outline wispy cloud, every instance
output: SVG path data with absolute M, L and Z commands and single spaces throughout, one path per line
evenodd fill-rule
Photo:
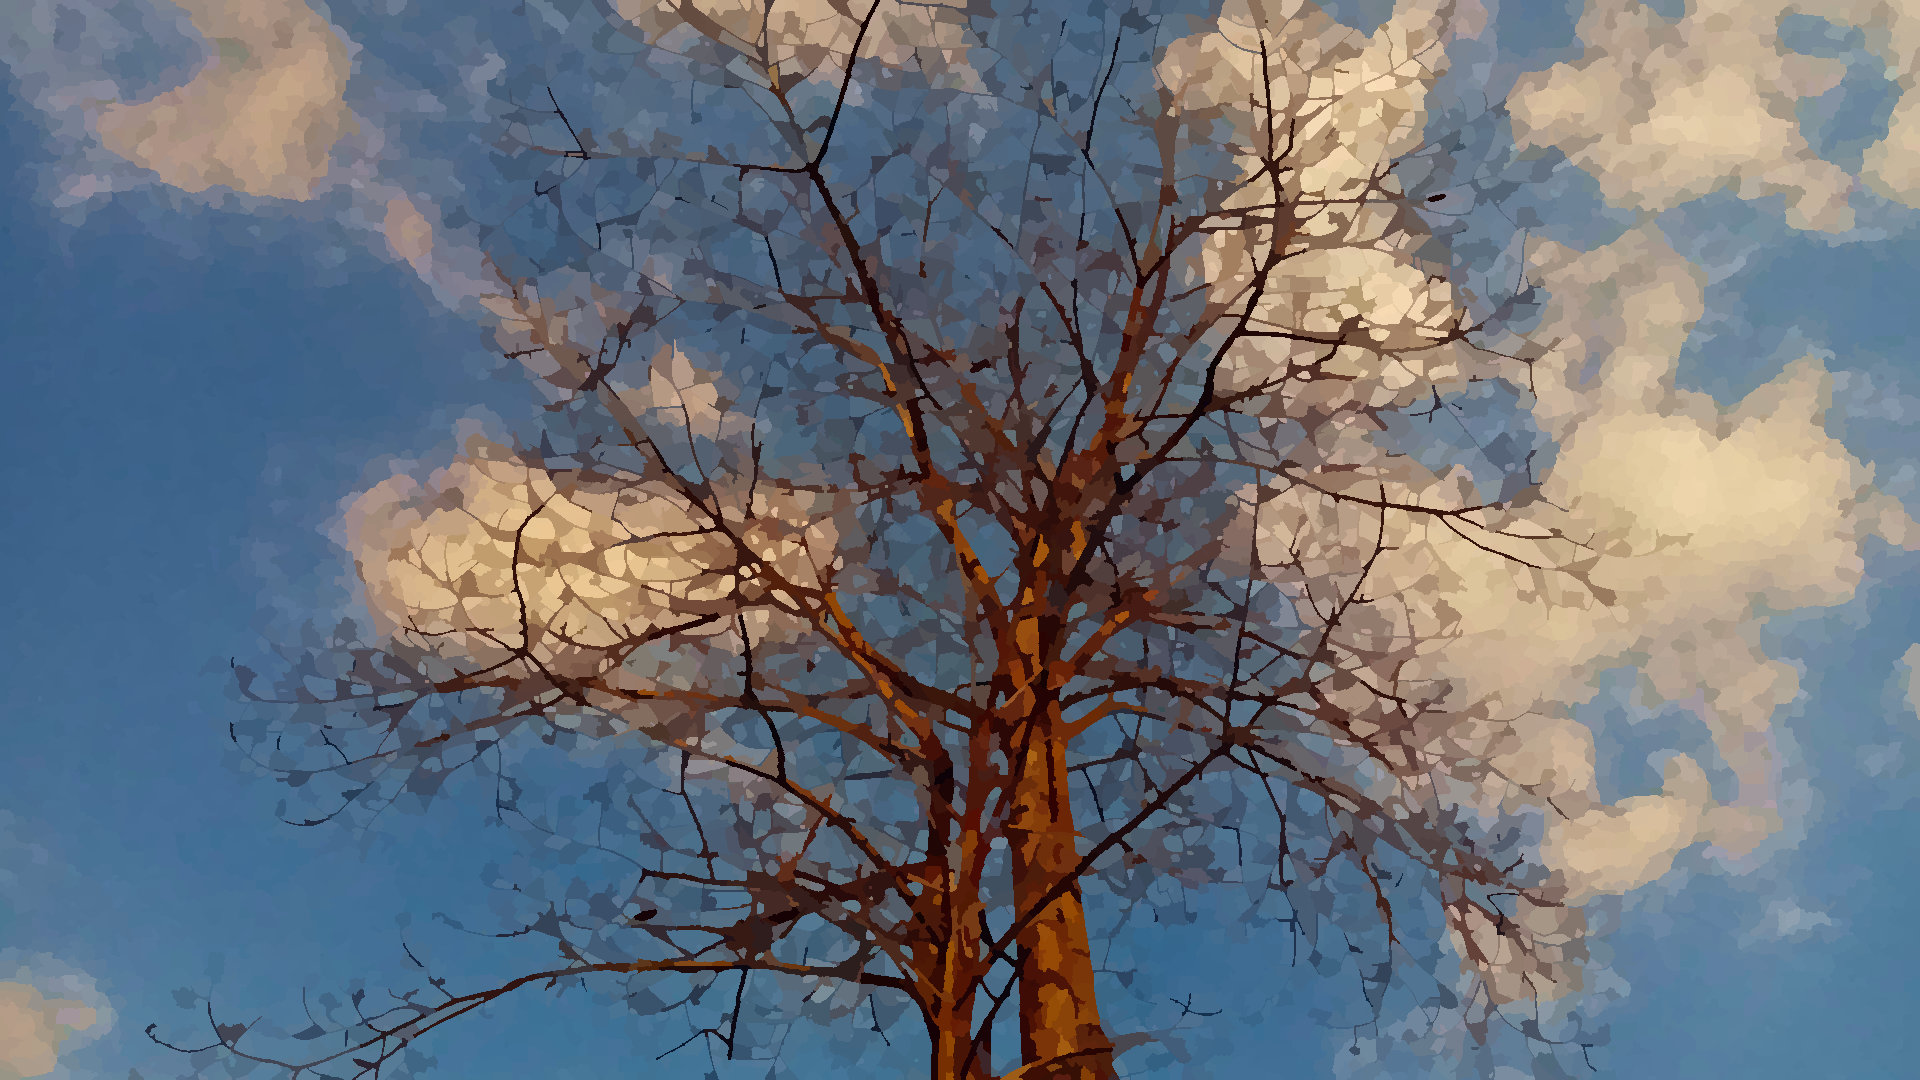
M 1920 643 L 1909 647 L 1898 663 L 1904 674 L 1905 700 L 1916 717 L 1920 717 Z
M 1792 942 L 1805 940 L 1823 933 L 1830 934 L 1836 931 L 1838 925 L 1831 916 L 1823 912 L 1809 909 L 1792 899 L 1775 899 L 1768 903 L 1758 923 L 1748 929 L 1739 940 L 1743 948 L 1762 942 Z
M 89 975 L 50 956 L 9 950 L 0 953 L 0 1079 L 44 1077 L 63 1080 L 71 1075 L 59 1062 L 62 1054 L 77 1045 L 95 1040 L 112 1028 L 115 1017 L 112 1007 Z

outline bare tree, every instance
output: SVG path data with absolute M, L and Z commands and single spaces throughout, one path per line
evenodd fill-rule
M 284 646 L 272 689 L 239 670 L 259 717 L 235 731 L 261 764 L 314 798 L 317 817 L 367 824 L 387 807 L 426 798 L 463 770 L 491 777 L 498 813 L 605 869 L 564 894 L 521 892 L 526 931 L 554 938 L 555 965 L 469 992 L 443 981 L 323 1018 L 276 1050 L 270 1027 L 218 1023 L 208 1054 L 313 1075 L 391 1075 L 419 1037 L 518 988 L 588 982 L 648 1013 L 719 1000 L 695 1033 L 737 1058 L 776 1054 L 782 1025 L 806 1018 L 882 1035 L 900 1014 L 919 1020 L 934 1078 L 1114 1077 L 1131 1047 L 1171 1033 L 1116 1031 L 1102 1013 L 1101 933 L 1121 935 L 1134 908 L 1177 907 L 1199 889 L 1246 897 L 1245 918 L 1285 921 L 1315 951 L 1363 954 L 1369 1002 L 1426 942 L 1449 942 L 1468 983 L 1429 971 L 1477 1036 L 1512 1002 L 1529 1009 L 1580 988 L 1585 899 L 1657 876 L 1673 843 L 1606 878 L 1582 852 L 1636 813 L 1695 814 L 1686 839 L 1767 831 L 1761 810 L 1713 803 L 1691 758 L 1670 766 L 1668 793 L 1638 809 L 1600 805 L 1551 691 L 1573 668 L 1488 682 L 1489 647 L 1519 668 L 1532 623 L 1501 639 L 1482 615 L 1500 604 L 1558 628 L 1633 617 L 1632 599 L 1605 568 L 1661 549 L 1644 534 L 1556 499 L 1527 454 L 1437 461 L 1411 452 L 1406 424 L 1478 383 L 1512 388 L 1515 437 L 1564 442 L 1582 408 L 1574 369 L 1603 344 L 1541 314 L 1533 285 L 1453 263 L 1435 218 L 1473 170 L 1429 137 L 1427 98 L 1463 17 L 1448 0 L 1404 0 L 1376 31 L 1357 33 L 1300 0 L 1232 0 L 1212 11 L 814 0 L 605 0 L 543 29 L 578 65 L 505 78 L 500 160 L 528 197 L 486 234 L 500 344 L 545 390 L 546 427 L 524 443 L 474 430 L 443 468 L 375 485 L 342 518 L 368 617 Z M 522 796 L 541 741 L 593 780 L 570 817 Z M 1008 1015 L 1018 1019 L 1017 1054 L 990 1039 Z

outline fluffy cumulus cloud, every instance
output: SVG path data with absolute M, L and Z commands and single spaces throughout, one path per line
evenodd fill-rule
M 1538 338 L 1556 345 L 1531 365 L 1533 421 L 1559 448 L 1535 498 L 1515 507 L 1443 518 L 1417 513 L 1353 512 L 1309 485 L 1279 485 L 1256 496 L 1260 557 L 1312 586 L 1350 579 L 1373 554 L 1373 529 L 1384 528 L 1384 547 L 1368 572 L 1369 609 L 1342 616 L 1370 678 L 1446 689 L 1440 718 L 1407 734 L 1425 759 L 1486 764 L 1475 788 L 1456 794 L 1488 811 L 1549 808 L 1540 855 L 1571 904 L 1638 889 L 1661 877 L 1696 843 L 1738 866 L 1784 824 L 1783 751 L 1773 714 L 1799 693 L 1797 672 L 1760 647 L 1761 611 L 1845 603 L 1863 580 L 1862 544 L 1873 535 L 1903 545 L 1920 541 L 1903 508 L 1874 489 L 1873 472 L 1827 432 L 1824 423 L 1832 381 L 1818 359 L 1804 357 L 1730 409 L 1675 384 L 1679 349 L 1703 311 L 1704 276 L 1649 226 L 1589 252 L 1543 242 L 1529 253 L 1535 275 L 1553 298 Z M 1577 718 L 1601 671 L 1624 665 L 1639 667 L 1646 701 L 1679 703 L 1705 726 L 1718 763 L 1671 756 L 1661 792 L 1608 802 L 1600 796 L 1593 732 Z M 1323 438 L 1318 451 L 1353 478 L 1348 496 L 1373 499 L 1379 483 L 1403 506 L 1450 507 L 1478 502 L 1464 469 L 1436 475 L 1373 444 L 1365 424 Z M 1731 782 L 1717 794 L 1705 764 L 1720 766 Z M 1372 708 L 1363 686 L 1350 704 L 1357 716 Z M 1334 486 L 1340 473 L 1321 473 L 1319 488 Z
M 219 184 L 253 195 L 298 199 L 309 197 L 328 171 L 332 147 L 349 128 L 352 118 L 343 98 L 350 67 L 347 44 L 329 24 L 301 0 L 174 0 L 211 50 L 203 67 L 183 84 L 142 102 L 103 105 L 94 123 L 103 146 L 187 192 L 198 192 Z
M 1535 339 L 1553 347 L 1529 365 L 1532 421 L 1558 450 L 1536 496 L 1524 505 L 1457 516 L 1358 513 L 1327 494 L 1373 500 L 1378 483 L 1402 506 L 1456 507 L 1480 502 L 1465 469 L 1437 475 L 1375 443 L 1369 423 L 1340 420 L 1341 407 L 1403 405 L 1464 377 L 1517 376 L 1463 345 L 1435 347 L 1458 310 L 1445 284 L 1414 257 L 1421 231 L 1386 210 L 1334 205 L 1304 224 L 1285 284 L 1258 317 L 1279 327 L 1328 334 L 1355 320 L 1371 344 L 1343 347 L 1285 400 L 1321 403 L 1333 414 L 1301 452 L 1330 467 L 1307 485 L 1283 481 L 1248 494 L 1260 560 L 1306 590 L 1352 579 L 1368 562 L 1370 610 L 1341 616 L 1365 672 L 1343 704 L 1357 717 L 1377 707 L 1365 684 L 1445 687 L 1444 720 L 1409 734 L 1423 758 L 1487 769 L 1464 798 L 1489 810 L 1550 807 L 1540 855 L 1573 905 L 1651 884 L 1697 843 L 1737 864 L 1783 827 L 1783 750 L 1773 714 L 1799 693 L 1797 672 L 1760 648 L 1761 611 L 1846 603 L 1861 582 L 1865 539 L 1919 541 L 1903 508 L 1874 489 L 1873 471 L 1825 431 L 1833 380 L 1817 357 L 1803 357 L 1730 409 L 1676 384 L 1678 355 L 1704 310 L 1704 275 L 1649 226 L 1589 252 L 1543 242 L 1528 253 L 1534 276 L 1553 300 Z M 1747 196 L 1785 190 L 1802 227 L 1845 228 L 1849 177 L 1809 153 L 1792 120 L 1792 101 L 1830 85 L 1836 73 L 1774 49 L 1776 6 L 1759 14 L 1706 0 L 1677 24 L 1627 6 L 1593 5 L 1580 26 L 1591 52 L 1521 85 L 1515 125 L 1524 139 L 1565 142 L 1620 201 L 1663 207 L 1736 179 Z M 1307 166 L 1289 180 L 1305 200 L 1350 198 L 1421 141 L 1429 90 L 1444 67 L 1446 42 L 1478 31 L 1478 7 L 1406 0 L 1371 34 L 1357 34 L 1299 0 L 1234 0 L 1214 30 L 1175 42 L 1159 65 L 1161 78 L 1181 108 L 1215 111 L 1244 135 L 1256 118 L 1238 103 L 1262 82 L 1258 45 L 1271 42 L 1267 90 L 1297 116 Z M 1647 702 L 1681 703 L 1707 730 L 1717 762 L 1670 756 L 1660 793 L 1603 800 L 1592 731 L 1576 718 L 1602 670 L 1638 666 Z M 1267 339 L 1248 344 L 1225 365 L 1229 387 L 1271 380 L 1310 351 Z M 1226 231 L 1205 254 L 1210 279 L 1225 293 L 1242 287 L 1259 253 Z M 1561 934 L 1561 910 L 1539 910 L 1540 936 Z M 1384 549 L 1373 558 L 1374 529 L 1385 529 Z M 1731 778 L 1718 794 L 1707 767 Z M 1731 42 L 1708 53 L 1702 35 Z M 1474 952 L 1473 926 L 1456 943 Z M 1899 19 L 1862 10 L 1888 28 Z
M 74 0 L 25 0 L 0 14 L 0 57 L 19 81 L 25 98 L 42 113 L 61 155 L 55 205 L 82 205 L 102 194 L 158 180 L 188 194 L 226 188 L 247 196 L 300 200 L 311 198 L 330 171 L 334 146 L 357 128 L 344 98 L 351 67 L 350 44 L 304 0 Z
M 402 474 L 375 486 L 349 503 L 344 520 L 345 537 L 358 559 L 369 608 L 386 630 L 412 634 L 481 664 L 498 664 L 523 647 L 543 664 L 565 666 L 570 657 L 586 657 L 657 627 L 699 617 L 684 608 L 710 606 L 726 593 L 709 568 L 729 562 L 709 531 L 677 500 L 613 483 L 572 483 L 481 439 L 469 438 L 464 455 L 421 482 Z
M 1788 222 L 1796 228 L 1838 232 L 1854 226 L 1847 198 L 1857 179 L 1814 153 L 1801 133 L 1795 111 L 1798 99 L 1823 93 L 1840 82 L 1842 62 L 1787 52 L 1779 40 L 1779 21 L 1789 13 L 1805 13 L 1860 27 L 1905 94 L 1895 108 L 1887 136 L 1868 149 L 1859 181 L 1888 198 L 1920 207 L 1920 97 L 1912 92 L 1920 59 L 1920 11 L 1913 4 L 1875 0 L 1690 0 L 1684 16 L 1671 22 L 1637 0 L 1589 0 L 1577 27 L 1584 55 L 1521 79 L 1510 101 L 1516 138 L 1523 144 L 1557 146 L 1596 177 L 1607 200 L 1616 206 L 1661 210 L 1726 187 L 1745 200 L 1784 195 Z
M 1541 858 L 1565 907 L 1528 905 L 1512 916 L 1541 948 L 1525 956 L 1510 947 L 1491 919 L 1467 910 L 1452 927 L 1455 947 L 1501 999 L 1559 995 L 1583 985 L 1577 962 L 1581 904 L 1652 884 L 1697 844 L 1728 865 L 1744 868 L 1793 815 L 1784 741 L 1773 716 L 1800 692 L 1796 670 L 1761 649 L 1762 611 L 1846 603 L 1861 583 L 1865 540 L 1920 541 L 1903 508 L 1873 487 L 1873 472 L 1825 430 L 1833 380 L 1817 357 L 1803 357 L 1729 409 L 1676 383 L 1680 350 L 1704 312 L 1705 276 L 1649 225 L 1592 251 L 1536 243 L 1527 262 L 1552 301 L 1534 339 L 1552 346 L 1521 374 L 1460 343 L 1440 345 L 1459 310 L 1445 282 L 1416 257 L 1424 235 L 1416 222 L 1351 199 L 1422 140 L 1429 90 L 1445 66 L 1447 42 L 1477 32 L 1477 12 L 1430 0 L 1404 0 L 1371 34 L 1356 33 L 1297 0 L 1229 2 L 1216 29 L 1174 43 L 1158 70 L 1178 106 L 1213 113 L 1245 137 L 1258 119 L 1242 102 L 1262 87 L 1296 116 L 1305 165 L 1286 182 L 1322 211 L 1302 224 L 1285 281 L 1256 319 L 1322 337 L 1354 325 L 1368 340 L 1334 351 L 1267 338 L 1244 343 L 1222 369 L 1229 390 L 1286 378 L 1288 415 L 1325 410 L 1296 457 L 1323 466 L 1308 483 L 1284 479 L 1246 493 L 1258 560 L 1300 595 L 1303 620 L 1325 619 L 1310 601 L 1366 572 L 1369 604 L 1339 616 L 1355 678 L 1322 686 L 1333 703 L 1451 778 L 1435 782 L 1426 768 L 1380 778 L 1380 797 L 1428 782 L 1481 811 L 1542 813 Z M 1582 25 L 1590 41 L 1614 34 L 1585 67 L 1565 65 L 1522 87 L 1522 136 L 1578 121 L 1609 133 L 1586 160 L 1620 200 L 1661 207 L 1746 176 L 1745 195 L 1785 190 L 1802 227 L 1844 228 L 1849 177 L 1800 149 L 1790 105 L 1831 75 L 1791 58 L 1719 53 L 1692 91 L 1649 95 L 1656 128 L 1639 134 L 1631 99 L 1623 125 L 1613 124 L 1622 97 L 1596 88 L 1657 66 L 1659 77 L 1692 70 L 1664 37 L 1737 26 L 1722 19 L 1694 26 L 1596 7 Z M 1465 468 L 1437 474 L 1384 445 L 1356 407 L 1394 408 L 1466 379 L 1497 376 L 1526 382 L 1533 424 L 1557 450 L 1537 492 L 1521 505 L 1448 515 L 1376 512 L 1353 502 L 1387 497 L 1404 507 L 1462 507 L 1482 502 Z M 1580 719 L 1603 670 L 1638 667 L 1645 703 L 1679 703 L 1710 735 L 1712 758 L 1668 755 L 1659 793 L 1603 798 L 1593 733 Z M 1224 294 L 1246 288 L 1261 240 L 1224 231 L 1203 255 L 1209 279 Z M 1789 106 L 1777 131 L 1734 116 L 1736 75 L 1761 70 Z M 1443 696 L 1431 722 L 1387 714 L 1368 686 L 1426 687 Z M 1688 126 L 1699 121 L 1715 128 L 1702 152 Z M 1555 120 L 1549 106 L 1561 92 L 1572 105 Z M 1632 59 L 1665 48 L 1658 66 Z M 1688 147 L 1686 164 L 1658 149 Z M 1278 62 L 1257 64 L 1263 40 Z M 1634 170 L 1668 170 L 1643 184 Z
M 440 215 L 449 193 L 460 188 L 443 166 L 422 166 L 408 140 L 428 118 L 481 119 L 487 84 L 505 64 L 480 42 L 449 42 L 445 59 L 459 66 L 459 82 L 429 92 L 361 49 L 310 0 L 23 0 L 0 6 L 0 56 L 49 133 L 56 161 L 40 171 L 42 196 L 56 213 L 74 223 L 115 193 L 150 191 L 161 205 L 144 209 L 155 232 L 197 248 L 198 206 L 236 208 L 268 221 L 328 222 L 356 243 L 408 265 L 446 306 L 456 309 L 500 289 L 467 230 L 446 229 Z M 337 242 L 321 249 L 318 265 L 331 267 L 346 255 Z
M 1818 360 L 1803 358 L 1729 410 L 1674 383 L 1680 345 L 1703 311 L 1701 275 L 1649 228 L 1587 253 L 1543 243 L 1532 258 L 1555 302 L 1541 336 L 1559 345 L 1534 366 L 1534 420 L 1560 444 L 1559 456 L 1526 517 L 1546 532 L 1582 539 L 1593 556 L 1584 589 L 1544 590 L 1456 536 L 1431 543 L 1421 557 L 1460 568 L 1444 600 L 1459 617 L 1455 636 L 1432 654 L 1433 671 L 1497 714 L 1524 717 L 1492 747 L 1515 795 L 1550 796 L 1567 813 L 1550 821 L 1545 853 L 1575 898 L 1627 891 L 1662 875 L 1680 850 L 1706 840 L 1730 857 L 1745 855 L 1778 826 L 1781 760 L 1772 714 L 1799 692 L 1796 671 L 1762 652 L 1756 604 L 1779 610 L 1849 601 L 1863 576 L 1862 544 L 1870 535 L 1909 545 L 1917 540 L 1905 511 L 1872 487 L 1872 471 L 1824 430 L 1831 380 Z M 1592 738 L 1564 712 L 1593 695 L 1592 679 L 1601 666 L 1637 659 L 1650 699 L 1687 704 L 1705 726 L 1734 783 L 1730 798 L 1716 802 L 1700 765 L 1682 755 L 1667 762 L 1664 793 L 1608 804 L 1595 800 Z M 1529 658 L 1523 668 L 1510 662 L 1517 649 Z
M 721 511 L 726 527 L 763 563 L 743 569 L 734 546 L 710 519 L 664 484 L 635 485 L 631 478 L 555 472 L 469 430 L 461 455 L 423 480 L 400 473 L 347 501 L 336 538 L 354 554 L 367 606 L 382 631 L 414 639 L 447 658 L 491 667 L 524 655 L 547 670 L 576 675 L 604 670 L 606 653 L 668 630 L 700 636 L 730 631 L 737 614 L 756 639 L 789 635 L 800 628 L 792 618 L 751 602 L 780 581 L 806 589 L 818 585 L 817 561 L 830 558 L 837 533 L 831 520 L 811 517 L 795 498 L 755 494 L 727 504 Z
M 89 976 L 51 957 L 9 950 L 0 954 L 0 1080 L 68 1076 L 60 1061 L 62 1053 L 101 1036 L 112 1026 L 114 1011 Z
M 1266 283 L 1251 325 L 1259 332 L 1332 337 L 1350 322 L 1365 334 L 1364 345 L 1342 346 L 1329 358 L 1317 340 L 1254 338 L 1229 353 L 1223 365 L 1223 389 L 1236 389 L 1284 376 L 1290 365 L 1311 365 L 1324 380 L 1295 388 L 1287 399 L 1301 407 L 1311 398 L 1332 407 L 1349 395 L 1379 406 L 1419 394 L 1418 379 L 1438 376 L 1455 354 L 1427 347 L 1449 335 L 1462 310 L 1450 284 L 1416 254 L 1428 237 L 1383 200 L 1361 198 L 1368 189 L 1399 190 L 1390 164 L 1424 142 L 1429 92 L 1446 67 L 1448 42 L 1480 32 L 1487 13 L 1475 0 L 1404 0 L 1370 33 L 1357 32 L 1306 0 L 1227 0 L 1214 28 L 1172 42 L 1155 69 L 1174 102 L 1195 121 L 1211 114 L 1233 131 L 1244 184 L 1225 200 L 1225 210 L 1258 208 L 1273 199 L 1259 156 L 1245 148 L 1264 146 L 1264 100 L 1298 121 L 1288 136 L 1297 169 L 1283 171 L 1288 197 L 1315 210 L 1301 217 L 1282 273 Z M 1222 229 L 1209 234 L 1199 259 L 1213 295 L 1229 304 L 1252 287 L 1273 238 L 1260 230 Z

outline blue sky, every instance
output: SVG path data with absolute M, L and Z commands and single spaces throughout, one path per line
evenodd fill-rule
M 244 212 L 190 208 L 155 228 L 166 206 L 140 192 L 96 208 L 76 227 L 55 220 L 29 167 L 65 152 L 14 81 L 0 123 L 0 161 L 8 162 L 0 229 L 3 484 L 10 526 L 0 538 L 10 570 L 0 665 L 0 980 L 17 961 L 37 979 L 83 971 L 115 1016 L 104 1035 L 77 1037 L 60 1059 L 66 1077 L 170 1076 L 179 1065 L 140 1034 L 149 1022 L 192 1042 L 204 1031 L 175 1002 L 176 989 L 217 987 L 217 1000 L 293 1021 L 300 987 L 405 975 L 396 916 L 484 910 L 479 869 L 515 843 L 467 804 L 397 821 L 364 849 L 330 830 L 297 830 L 274 821 L 280 791 L 231 763 L 226 658 L 253 650 L 269 592 L 322 603 L 339 563 L 318 528 L 383 456 L 425 454 L 444 442 L 453 418 L 482 403 L 511 420 L 529 409 L 520 383 L 490 378 L 479 331 L 383 249 L 347 248 L 338 266 L 318 267 L 315 252 L 339 241 L 329 224 L 294 220 L 251 237 Z M 1910 910 L 1920 883 L 1916 718 L 1903 696 L 1901 658 L 1920 638 L 1920 556 L 1874 540 L 1867 547 L 1867 582 L 1849 604 L 1772 621 L 1768 648 L 1802 668 L 1802 698 L 1781 710 L 1806 782 L 1805 836 L 1749 878 L 1694 869 L 1630 897 L 1608 942 L 1630 994 L 1606 1011 L 1613 1042 L 1593 1055 L 1602 1075 L 1660 1078 L 1913 1076 L 1920 956 Z M 1709 266 L 1708 313 L 1682 355 L 1681 380 L 1731 403 L 1810 347 L 1838 374 L 1830 427 L 1912 509 L 1920 445 L 1920 307 L 1911 300 L 1920 265 L 1912 214 L 1889 209 L 1840 239 L 1783 225 L 1778 208 L 1720 194 L 1667 211 L 1659 220 L 1673 246 Z M 1309 1013 L 1347 1002 L 1345 990 L 1287 970 L 1284 940 L 1222 958 L 1174 935 L 1138 958 L 1230 1008 L 1287 991 L 1254 1025 L 1229 1027 L 1217 1075 L 1328 1076 L 1332 1047 Z M 624 1076 L 670 1043 L 585 1001 L 556 1003 L 532 994 L 432 1043 L 445 1077 Z M 1885 82 L 1856 59 L 1857 73 L 1802 118 L 1822 154 L 1842 164 L 1886 126 Z M 1544 67 L 1572 37 L 1571 17 L 1542 8 L 1500 23 L 1509 49 Z M 1570 237 L 1608 226 L 1590 180 L 1557 179 L 1550 226 Z M 1620 795 L 1648 788 L 1628 704 L 1600 748 L 1616 764 Z M 698 1076 L 706 1061 L 688 1051 L 650 1069 Z M 456 965 L 461 943 L 444 933 L 429 940 Z M 193 252 L 155 232 L 194 237 Z

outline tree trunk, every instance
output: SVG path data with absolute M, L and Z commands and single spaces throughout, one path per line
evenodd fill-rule
M 988 1080 L 992 1060 L 987 1045 L 973 1046 L 974 1023 L 978 994 L 973 982 L 980 970 L 982 922 L 978 882 L 942 864 L 927 863 L 927 891 L 919 896 L 918 914 L 932 933 L 912 955 L 917 982 L 929 992 L 929 1009 L 923 1015 L 931 1042 L 931 1080 Z M 963 851 L 971 852 L 980 843 L 977 836 L 962 841 Z
M 931 1080 L 987 1080 L 989 1066 L 988 1055 L 984 1050 L 972 1052 L 973 1003 L 970 998 L 941 1011 L 928 1022 L 932 1051 Z
M 1019 1080 L 1111 1080 L 1115 1076 L 1110 1043 L 1098 1015 L 1092 962 L 1080 888 L 1077 881 L 1047 905 L 1016 939 L 1020 966 L 1019 1009 L 1022 1063 Z M 1057 704 L 1035 718 L 1032 739 L 1016 782 L 1014 811 L 1008 828 L 1017 912 L 1028 912 L 1077 866 L 1076 832 L 1070 805 L 1064 742 Z

